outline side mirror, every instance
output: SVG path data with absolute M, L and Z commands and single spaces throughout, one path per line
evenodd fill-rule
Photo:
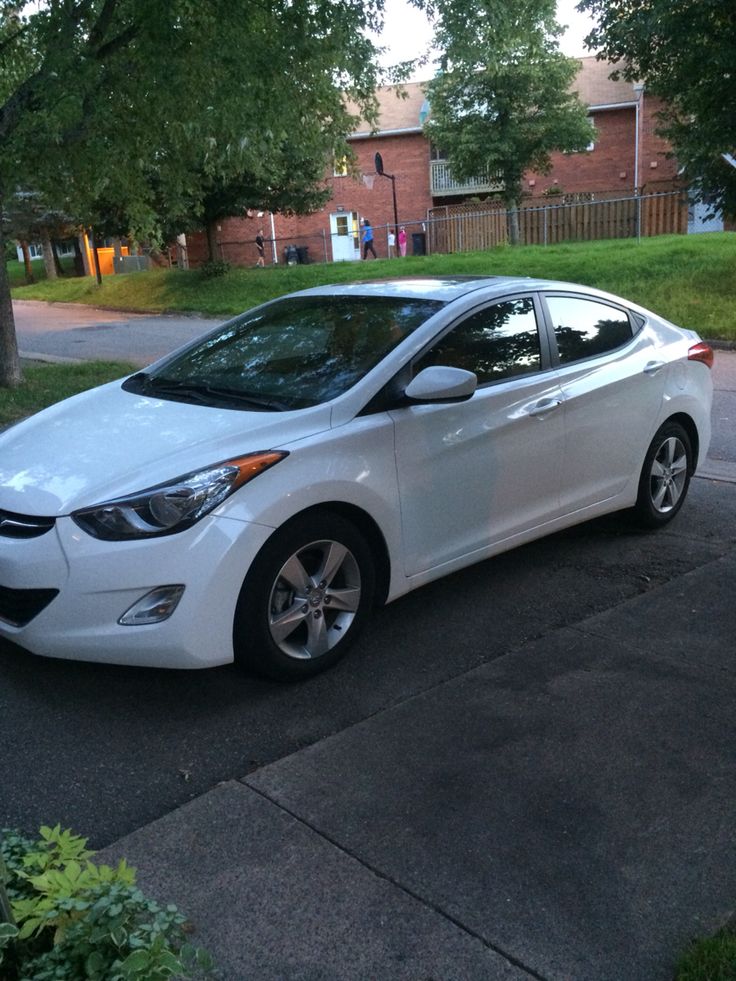
M 477 387 L 477 376 L 472 372 L 458 368 L 446 366 L 431 366 L 422 370 L 412 380 L 405 390 L 405 397 L 416 402 L 424 402 L 461 401 L 469 399 L 474 393 Z

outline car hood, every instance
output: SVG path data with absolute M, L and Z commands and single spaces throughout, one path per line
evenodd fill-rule
M 245 411 L 204 406 L 153 398 L 124 391 L 120 382 L 113 382 L 54 405 L 0 434 L 0 509 L 31 515 L 57 516 L 113 498 L 136 492 L 239 454 L 275 448 L 330 428 L 330 406 L 326 405 L 289 412 Z

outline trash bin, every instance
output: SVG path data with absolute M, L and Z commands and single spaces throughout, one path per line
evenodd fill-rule
M 284 248 L 284 260 L 287 265 L 296 265 L 299 261 L 299 257 L 297 247 L 293 245 L 289 245 Z
M 298 259 L 299 264 L 308 264 L 310 261 L 308 253 L 309 253 L 309 246 L 300 246 L 296 248 Z
M 426 255 L 426 232 L 416 232 L 412 234 L 412 255 Z

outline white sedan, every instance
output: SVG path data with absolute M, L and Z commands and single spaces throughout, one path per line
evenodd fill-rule
M 632 303 L 582 286 L 531 279 L 449 277 L 324 287 L 293 294 L 247 312 L 137 374 L 61 402 L 0 434 L 0 635 L 39 655 L 129 664 L 195 668 L 235 661 L 279 680 L 305 678 L 333 664 L 361 631 L 371 608 L 472 563 L 607 512 L 630 509 L 648 526 L 663 526 L 676 515 L 709 444 L 713 352 L 693 331 L 681 329 Z

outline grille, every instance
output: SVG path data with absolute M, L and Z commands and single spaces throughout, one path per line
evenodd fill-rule
M 23 515 L 0 509 L 0 536 L 15 538 L 31 538 L 43 535 L 53 527 L 55 522 L 54 518 Z
M 25 626 L 49 604 L 58 593 L 58 589 L 16 589 L 0 586 L 0 619 L 4 620 L 17 627 Z

